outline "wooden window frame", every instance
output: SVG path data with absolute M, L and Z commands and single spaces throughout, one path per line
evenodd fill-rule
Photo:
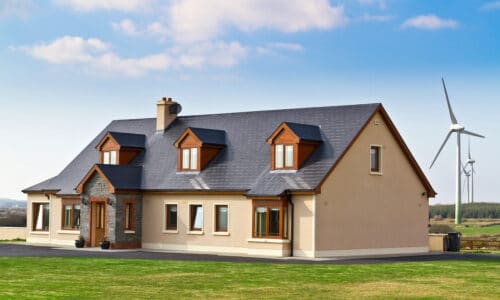
M 123 228 L 124 232 L 129 233 L 135 233 L 136 227 L 136 200 L 134 199 L 128 199 L 123 201 Z M 127 207 L 131 207 L 128 210 L 129 214 L 128 217 L 128 225 L 127 222 Z
M 272 164 L 271 169 L 274 170 L 297 170 L 298 168 L 298 144 L 296 143 L 277 143 L 271 145 Z M 276 147 L 280 145 L 283 147 L 282 158 L 283 166 L 279 168 L 276 164 Z M 287 167 L 286 163 L 286 159 L 287 157 L 286 152 L 286 148 L 288 147 L 292 147 L 292 158 L 291 156 L 292 165 Z
M 383 149 L 382 145 L 372 144 L 370 145 L 369 158 L 370 170 L 370 174 L 377 175 L 382 175 L 382 155 Z M 372 166 L 372 149 L 377 149 L 377 157 L 378 169 L 373 169 Z
M 164 231 L 171 233 L 175 232 L 176 233 L 178 232 L 179 212 L 179 207 L 178 203 L 165 203 L 164 206 L 165 212 L 165 216 L 164 221 L 165 219 Z M 169 226 L 169 220 L 170 216 L 169 211 L 169 206 L 175 206 L 176 208 L 176 222 L 175 227 Z
M 199 171 L 200 155 L 200 147 L 186 147 L 182 148 L 179 148 L 180 153 L 180 157 L 179 161 L 180 165 L 180 171 Z M 192 168 L 192 157 L 193 149 L 196 149 L 196 161 L 195 168 Z M 188 159 L 187 166 L 184 165 L 184 163 L 183 154 L 184 150 L 188 150 Z
M 189 233 L 203 233 L 204 229 L 204 211 L 203 204 L 197 203 L 190 203 L 188 207 L 189 207 L 188 211 L 189 215 L 189 219 L 188 217 L 189 223 Z M 195 218 L 194 220 L 193 208 L 195 208 L 196 207 L 201 207 L 202 209 L 202 218 L 201 223 L 202 223 L 200 228 L 194 226 Z
M 51 206 L 49 202 L 33 202 L 32 205 L 32 222 L 31 231 L 40 232 L 49 232 L 50 230 L 50 212 Z M 36 229 L 36 222 L 39 212 L 40 208 L 44 206 L 44 205 L 48 205 L 49 207 L 49 216 L 48 220 L 47 229 L 41 228 L 43 229 Z M 35 206 L 39 206 L 38 207 L 35 214 Z M 42 215 L 42 228 L 43 226 L 43 217 Z
M 272 199 L 274 200 L 253 200 L 252 205 L 252 238 L 261 239 L 288 239 L 288 223 L 287 225 L 289 219 L 287 214 L 288 214 L 288 201 L 285 199 L 278 200 Z M 264 207 L 267 209 L 266 214 L 266 224 L 265 235 L 260 236 L 256 234 L 255 226 L 256 224 L 255 216 L 257 207 Z M 279 235 L 269 235 L 269 208 L 279 208 L 280 215 L 279 218 Z
M 61 229 L 64 230 L 72 230 L 76 231 L 80 230 L 81 224 L 81 203 L 79 199 L 62 199 L 62 206 L 61 211 L 62 209 L 61 222 Z M 66 227 L 65 224 L 65 206 L 69 205 L 72 205 L 70 219 L 70 224 L 74 224 L 75 212 L 75 205 L 80 205 L 80 227 L 76 228 L 77 227 Z
M 214 204 L 214 218 L 215 222 L 214 227 L 214 233 L 228 233 L 229 231 L 229 205 L 227 204 Z M 226 207 L 227 211 L 226 218 L 227 218 L 226 223 L 227 224 L 225 229 L 221 229 L 218 227 L 219 223 L 219 212 L 218 208 L 221 207 Z

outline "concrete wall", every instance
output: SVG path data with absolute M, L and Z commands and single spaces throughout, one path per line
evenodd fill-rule
M 52 194 L 48 194 L 48 198 L 42 193 L 29 193 L 27 199 L 27 228 L 26 239 L 28 243 L 56 244 L 57 245 L 74 245 L 74 240 L 77 239 L 80 233 L 78 230 L 62 230 L 62 199 Z M 50 208 L 49 231 L 32 231 L 33 225 L 33 203 L 50 203 Z
M 301 195 L 299 196 L 292 196 L 292 200 L 294 205 L 294 244 L 293 246 L 294 256 L 307 257 L 314 257 L 314 230 L 315 200 L 315 196 L 311 195 Z
M 252 200 L 243 196 L 233 195 L 175 195 L 143 194 L 143 216 L 142 247 L 152 249 L 203 251 L 225 253 L 242 253 L 256 255 L 289 256 L 289 241 L 270 239 L 252 239 Z M 203 204 L 203 230 L 199 232 L 189 232 L 189 204 Z M 214 233 L 215 221 L 214 208 L 216 204 L 228 205 L 228 233 Z M 165 207 L 166 203 L 177 204 L 178 227 L 176 231 L 165 231 Z
M 22 239 L 26 239 L 27 232 L 27 228 L 25 227 L 0 227 L 0 240 L 7 240 Z
M 348 153 L 340 162 L 321 187 L 321 194 L 317 196 L 316 209 L 316 256 L 336 256 L 427 252 L 428 246 L 427 234 L 428 210 L 428 197 L 422 194 L 426 190 L 395 139 L 390 132 L 381 115 L 377 114 L 356 140 Z M 370 148 L 373 144 L 382 146 L 382 175 L 375 175 L 370 173 Z M 374 124 L 377 119 L 380 125 Z

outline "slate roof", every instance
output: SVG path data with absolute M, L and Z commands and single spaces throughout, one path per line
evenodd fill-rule
M 290 122 L 284 122 L 299 138 L 300 140 L 309 141 L 314 141 L 321 142 L 322 140 L 321 134 L 319 126 L 315 125 L 309 125 Z
M 109 133 L 121 147 L 134 148 L 144 148 L 145 146 L 146 136 L 143 134 L 134 134 L 122 132 L 109 131 Z
M 189 127 L 189 128 L 200 140 L 203 144 L 221 145 L 225 145 L 225 131 L 223 130 L 206 129 L 204 128 Z
M 310 191 L 315 189 L 380 104 L 354 105 L 233 113 L 189 116 L 180 116 L 163 132 L 156 132 L 156 118 L 112 121 L 61 173 L 50 179 L 26 189 L 25 192 L 52 190 L 59 190 L 58 195 L 68 195 L 75 194 L 75 188 L 92 166 L 98 162 L 98 151 L 94 148 L 108 131 L 145 135 L 145 149 L 128 166 L 142 167 L 141 190 L 187 191 L 200 190 L 233 191 L 246 191 L 248 195 L 275 196 L 287 190 L 294 191 Z M 313 125 L 318 126 L 322 142 L 310 156 L 298 171 L 270 171 L 270 147 L 265 141 L 282 122 Z M 225 131 L 225 146 L 218 154 L 200 173 L 177 172 L 177 149 L 172 145 L 187 128 L 206 128 Z M 318 138 L 317 133 L 300 127 L 299 132 L 309 138 Z
M 140 189 L 141 187 L 142 167 L 138 166 L 118 165 L 112 165 L 98 164 L 97 166 L 103 173 L 116 190 L 129 190 L 127 189 L 133 190 Z

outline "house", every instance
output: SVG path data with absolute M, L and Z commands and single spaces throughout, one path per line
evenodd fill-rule
M 170 99 L 163 98 L 157 104 L 157 118 L 112 121 L 59 175 L 23 190 L 28 199 L 27 222 L 29 243 L 72 244 L 81 233 L 88 247 L 96 246 L 106 237 L 115 249 L 136 248 L 280 256 L 325 257 L 356 255 L 412 253 L 427 252 L 428 199 L 436 194 L 381 104 L 370 104 L 186 116 L 179 115 L 181 106 Z

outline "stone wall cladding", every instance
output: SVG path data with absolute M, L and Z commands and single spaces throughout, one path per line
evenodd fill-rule
M 85 201 L 89 204 L 81 206 L 81 226 L 80 230 L 81 234 L 86 240 L 90 240 L 89 231 L 89 226 L 90 220 L 89 216 L 90 212 L 90 204 L 89 199 L 92 197 L 104 197 L 108 199 L 113 202 L 116 202 L 116 198 L 115 195 L 108 192 L 108 188 L 105 181 L 97 174 L 99 173 L 94 173 L 84 186 L 84 190 L 81 196 L 82 203 Z M 115 207 L 106 204 L 106 217 L 107 221 L 106 226 L 106 235 L 111 242 L 114 242 L 115 234 L 115 227 L 116 223 L 115 216 Z
M 142 194 L 116 194 L 116 215 L 115 238 L 115 243 L 141 243 L 142 223 Z M 135 200 L 135 233 L 125 233 L 124 226 L 124 211 L 125 213 L 124 204 L 124 200 Z

